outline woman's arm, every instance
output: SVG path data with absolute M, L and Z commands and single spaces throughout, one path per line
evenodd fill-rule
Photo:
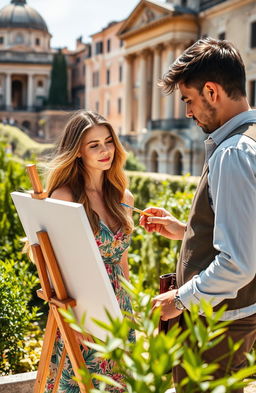
M 122 268 L 124 275 L 124 277 L 127 279 L 125 280 L 129 280 L 129 274 L 128 255 L 128 248 L 124 253 L 121 259 L 120 264 Z M 134 206 L 134 199 L 132 193 L 128 190 L 126 190 L 124 195 L 123 202 L 131 206 Z M 132 209 L 127 209 L 129 213 L 131 216 L 132 218 Z
M 122 268 L 124 275 L 125 279 L 129 281 L 129 273 L 128 256 L 128 248 L 124 253 L 121 259 L 120 264 Z

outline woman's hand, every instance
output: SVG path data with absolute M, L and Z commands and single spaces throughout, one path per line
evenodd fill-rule
M 143 211 L 152 214 L 152 218 L 144 215 L 140 217 L 140 224 L 144 227 L 147 232 L 157 232 L 166 237 L 175 240 L 182 240 L 186 229 L 186 225 L 180 221 L 170 214 L 166 209 L 153 207 L 152 208 L 148 208 Z

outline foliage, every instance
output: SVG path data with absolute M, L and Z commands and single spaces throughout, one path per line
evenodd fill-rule
M 51 75 L 51 82 L 48 102 L 48 106 L 52 108 L 60 107 L 64 107 L 68 105 L 68 101 L 67 78 L 67 66 L 66 59 L 64 55 L 60 49 L 58 52 L 54 54 Z
M 25 166 L 24 162 L 15 161 L 14 157 L 5 153 L 5 145 L 0 142 L 0 256 L 0 329 L 1 333 L 0 340 L 0 354 L 1 358 L 0 367 L 0 373 L 6 373 L 28 371 L 33 370 L 38 361 L 37 349 L 33 343 L 35 332 L 34 322 L 36 318 L 36 309 L 33 305 L 40 304 L 35 294 L 35 290 L 38 285 L 38 281 L 35 268 L 21 251 L 23 247 L 21 240 L 24 236 L 24 232 L 19 219 L 10 194 L 13 191 L 22 191 L 30 188 L 28 177 L 25 170 Z M 29 364 L 25 359 L 30 357 L 33 364 Z M 37 337 L 42 334 L 41 330 L 37 329 Z
M 42 156 L 48 154 L 52 150 L 53 146 L 52 144 L 39 143 L 30 138 L 30 137 L 18 128 L 13 126 L 0 124 L 0 140 L 3 143 L 10 144 L 13 153 L 17 156 L 24 159 L 30 159 L 33 155 L 38 156 Z
M 140 162 L 139 161 L 136 156 L 135 156 L 133 152 L 129 152 L 127 156 L 125 167 L 126 170 L 135 171 L 145 171 L 145 166 Z
M 189 315 L 186 311 L 185 317 L 188 329 L 183 333 L 177 324 L 166 334 L 158 332 L 158 327 L 160 312 L 159 308 L 152 315 L 150 294 L 142 291 L 141 283 L 137 283 L 135 287 L 124 281 L 123 285 L 133 298 L 134 302 L 134 313 L 123 320 L 118 318 L 114 319 L 108 314 L 109 324 L 98 321 L 94 322 L 108 332 L 108 336 L 105 343 L 95 339 L 95 343 L 84 341 L 85 345 L 97 351 L 96 356 L 106 359 L 111 359 L 115 361 L 115 371 L 123 375 L 127 393 L 164 393 L 171 385 L 172 376 L 170 370 L 179 363 L 185 370 L 188 376 L 175 388 L 178 393 L 191 393 L 200 391 L 210 393 L 228 393 L 247 384 L 242 380 L 256 372 L 255 355 L 247 356 L 251 366 L 231 375 L 230 369 L 224 378 L 215 380 L 212 376 L 218 365 L 214 363 L 208 364 L 204 362 L 203 357 L 204 352 L 213 347 L 223 339 L 226 327 L 231 322 L 221 322 L 220 318 L 225 310 L 225 306 L 215 314 L 211 305 L 203 300 L 200 306 L 204 311 L 207 323 L 203 324 L 199 315 L 199 306 L 194 305 Z M 108 377 L 92 374 L 93 378 L 101 382 L 99 389 L 90 389 L 91 393 L 105 392 L 108 385 L 118 386 L 117 382 Z M 71 309 L 67 311 L 60 311 L 75 330 L 86 334 L 82 323 L 77 322 Z M 131 328 L 135 329 L 137 333 L 137 340 L 135 344 L 128 341 L 128 333 Z M 230 354 L 227 354 L 227 360 L 239 348 L 239 343 L 230 343 Z M 90 377 L 86 369 L 80 371 L 84 382 L 87 383 Z
M 176 263 L 178 259 L 181 241 L 167 239 L 155 233 L 146 233 L 144 229 L 138 225 L 138 214 L 135 218 L 135 230 L 132 237 L 132 241 L 129 253 L 129 261 L 133 281 L 140 271 L 144 278 L 144 288 L 149 287 L 157 290 L 159 287 L 159 275 L 175 271 Z M 165 208 L 181 221 L 186 222 L 188 217 L 196 184 L 188 182 L 186 177 L 178 181 L 173 181 L 169 179 L 160 181 L 156 180 L 152 181 L 150 177 L 144 176 L 135 176 L 130 178 L 130 189 L 134 196 L 134 203 L 136 207 L 143 209 L 149 206 L 156 206 Z
M 31 298 L 32 291 L 39 281 L 34 274 L 29 271 L 29 264 L 20 260 L 15 261 L 11 260 L 0 261 L 0 329 L 1 333 L 0 348 L 0 358 L 1 356 L 0 371 L 2 374 L 12 372 L 21 372 L 24 368 L 22 365 L 25 349 L 25 344 L 24 337 L 29 334 L 32 322 L 36 319 L 38 309 L 34 306 L 30 312 L 28 305 Z

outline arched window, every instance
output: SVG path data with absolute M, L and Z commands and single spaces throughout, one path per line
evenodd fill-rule
M 43 81 L 42 80 L 38 80 L 37 84 L 37 88 L 38 87 L 42 88 L 44 85 L 43 86 Z
M 26 120 L 22 122 L 22 126 L 27 130 L 30 130 L 31 125 L 29 121 Z
M 174 175 L 182 175 L 183 173 L 183 166 L 182 153 L 181 155 L 180 151 L 176 151 L 174 157 Z
M 12 104 L 13 108 L 18 109 L 23 107 L 23 83 L 19 80 L 13 80 L 12 83 Z
M 40 46 L 40 39 L 38 38 L 35 39 L 35 44 L 36 46 Z
M 154 172 L 158 172 L 158 153 L 155 151 L 154 150 L 151 156 L 151 171 Z

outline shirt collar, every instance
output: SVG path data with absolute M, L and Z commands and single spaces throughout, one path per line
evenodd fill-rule
M 215 148 L 217 146 L 234 130 L 240 126 L 244 124 L 249 123 L 251 122 L 256 123 L 256 110 L 251 110 L 243 112 L 242 112 L 235 116 L 225 123 L 220 127 L 210 134 L 208 138 L 205 141 L 206 157 L 207 161 Z

